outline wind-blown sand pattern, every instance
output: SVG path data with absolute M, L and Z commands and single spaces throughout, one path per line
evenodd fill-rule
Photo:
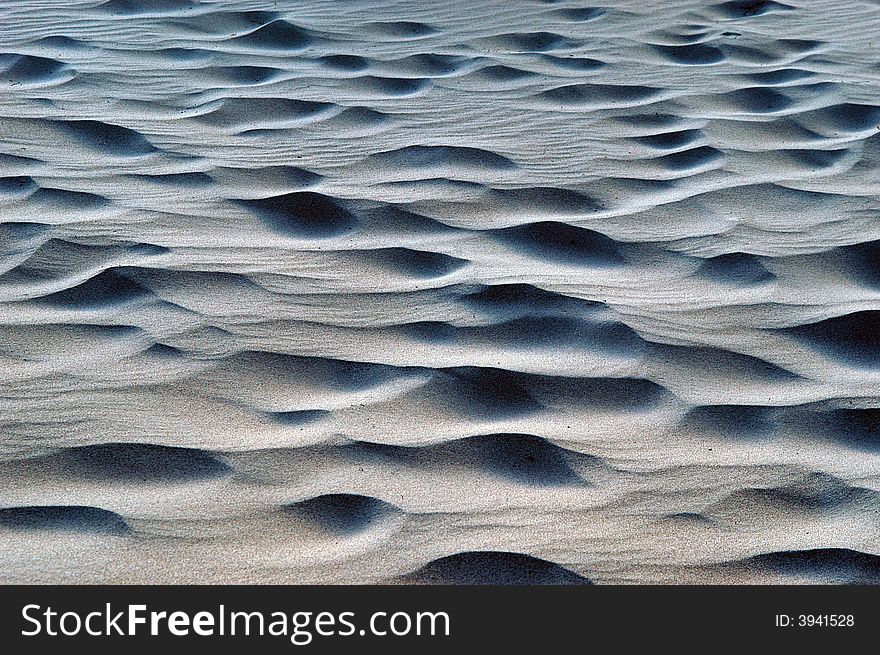
M 879 582 L 880 569 L 880 3 L 864 1 L 708 2 L 616 2 L 604 7 L 522 0 L 426 2 L 345 1 L 11 0 L 0 4 L 0 574 L 2 582 L 609 583 Z

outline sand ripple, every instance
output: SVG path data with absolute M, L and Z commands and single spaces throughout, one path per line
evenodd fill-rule
M 880 91 L 880 7 L 874 2 L 616 2 L 608 8 L 565 2 L 334 2 L 235 0 L 16 0 L 0 6 L 0 580 L 10 582 L 880 582 Z

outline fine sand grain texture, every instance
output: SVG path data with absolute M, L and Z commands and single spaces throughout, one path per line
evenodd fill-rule
M 880 2 L 864 0 L 610 2 L 603 6 L 523 0 L 106 0 L 6 0 L 0 3 L 0 582 L 140 583 L 878 583 L 880 567 Z

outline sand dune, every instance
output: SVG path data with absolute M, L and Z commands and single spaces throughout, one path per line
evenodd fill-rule
M 880 70 L 880 4 L 868 1 L 617 1 L 601 6 L 532 0 L 467 2 L 250 0 L 13 0 L 0 9 L 0 582 L 621 583 L 880 582 Z

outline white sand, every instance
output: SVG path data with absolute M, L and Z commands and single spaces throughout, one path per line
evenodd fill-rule
M 527 1 L 354 1 L 14 0 L 0 4 L 0 582 L 578 582 L 880 582 L 880 207 L 880 5 L 868 1 L 726 2 L 616 2 L 605 8 Z

